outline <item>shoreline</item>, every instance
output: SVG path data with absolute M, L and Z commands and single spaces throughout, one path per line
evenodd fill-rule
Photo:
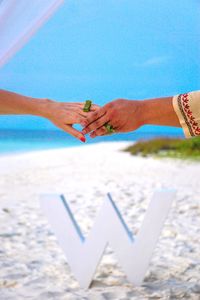
M 80 144 L 70 144 L 66 146 L 58 146 L 43 148 L 29 149 L 22 151 L 24 150 L 17 150 L 16 152 L 12 151 L 3 151 L 1 152 L 0 150 L 0 158 L 4 156 L 9 156 L 22 155 L 30 153 L 35 153 L 49 151 L 65 150 L 73 148 L 86 147 L 102 144 L 127 144 L 128 146 L 133 144 L 138 141 L 135 140 L 131 141 L 121 140 L 123 141 L 102 141 L 90 143 L 81 143 L 80 141 Z
M 28 150 L 13 152 L 0 152 L 0 160 L 3 158 L 9 157 L 22 156 L 31 155 L 48 154 L 52 153 L 51 154 L 58 152 L 64 152 L 70 150 L 70 151 L 80 149 L 94 147 L 101 145 L 108 145 L 109 147 L 112 145 L 114 149 L 122 147 L 130 146 L 128 145 L 132 145 L 137 141 L 112 141 L 104 142 L 106 141 L 102 141 L 93 143 L 86 144 L 88 143 L 77 145 L 71 145 L 64 147 L 48 148 L 42 149 L 36 149 Z

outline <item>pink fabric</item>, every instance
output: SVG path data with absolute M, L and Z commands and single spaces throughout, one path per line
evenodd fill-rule
M 55 11 L 65 0 L 36 0 L 32 1 L 24 0 L 1 0 L 0 3 L 0 68 L 18 51 L 43 24 L 44 22 L 48 20 Z

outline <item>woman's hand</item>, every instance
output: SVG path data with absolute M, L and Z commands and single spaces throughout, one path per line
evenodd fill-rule
M 117 99 L 107 104 L 103 107 L 96 111 L 90 114 L 83 123 L 85 127 L 82 132 L 85 134 L 92 132 L 90 135 L 92 138 L 103 135 L 107 134 L 107 130 L 104 125 L 108 123 L 112 126 L 115 132 L 127 132 L 135 130 L 141 126 L 141 112 L 141 108 L 140 101 L 129 100 L 121 99 Z
M 91 113 L 97 111 L 99 107 L 96 105 L 91 105 L 91 112 L 83 112 L 84 103 L 70 103 L 58 102 L 46 99 L 33 98 L 28 96 L 21 95 L 16 93 L 4 90 L 0 90 L 0 115 L 32 115 L 42 117 L 49 119 L 52 123 L 66 132 L 70 134 L 84 142 L 85 142 L 84 134 L 73 128 L 72 124 L 80 123 L 84 123 L 86 116 L 90 116 Z
M 92 104 L 90 112 L 83 112 L 84 103 L 71 103 L 57 102 L 50 100 L 45 100 L 42 105 L 41 108 L 41 116 L 42 116 L 48 119 L 55 125 L 61 129 L 77 138 L 83 142 L 85 142 L 85 137 L 83 133 L 75 129 L 72 125 L 75 124 L 80 124 L 85 122 L 86 118 L 99 109 L 99 106 Z

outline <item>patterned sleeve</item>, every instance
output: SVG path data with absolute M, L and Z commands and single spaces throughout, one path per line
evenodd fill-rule
M 193 92 L 187 93 L 174 96 L 173 99 L 173 106 L 183 130 L 186 137 L 187 138 L 194 136 L 200 136 L 200 91 L 195 91 Z

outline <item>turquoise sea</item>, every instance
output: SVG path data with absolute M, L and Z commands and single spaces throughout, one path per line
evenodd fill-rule
M 58 148 L 70 147 L 75 146 L 84 146 L 85 144 L 76 139 L 69 135 L 64 132 L 57 130 L 24 130 L 0 129 L 0 155 L 9 153 L 10 154 L 31 151 L 47 149 Z M 115 134 L 113 135 L 95 138 L 96 139 L 87 138 L 87 144 L 103 142 L 120 141 L 131 141 L 144 140 L 153 138 L 158 137 L 177 137 L 182 138 L 183 134 L 181 129 L 170 127 L 164 127 L 148 126 L 140 129 L 134 132 L 126 134 Z

